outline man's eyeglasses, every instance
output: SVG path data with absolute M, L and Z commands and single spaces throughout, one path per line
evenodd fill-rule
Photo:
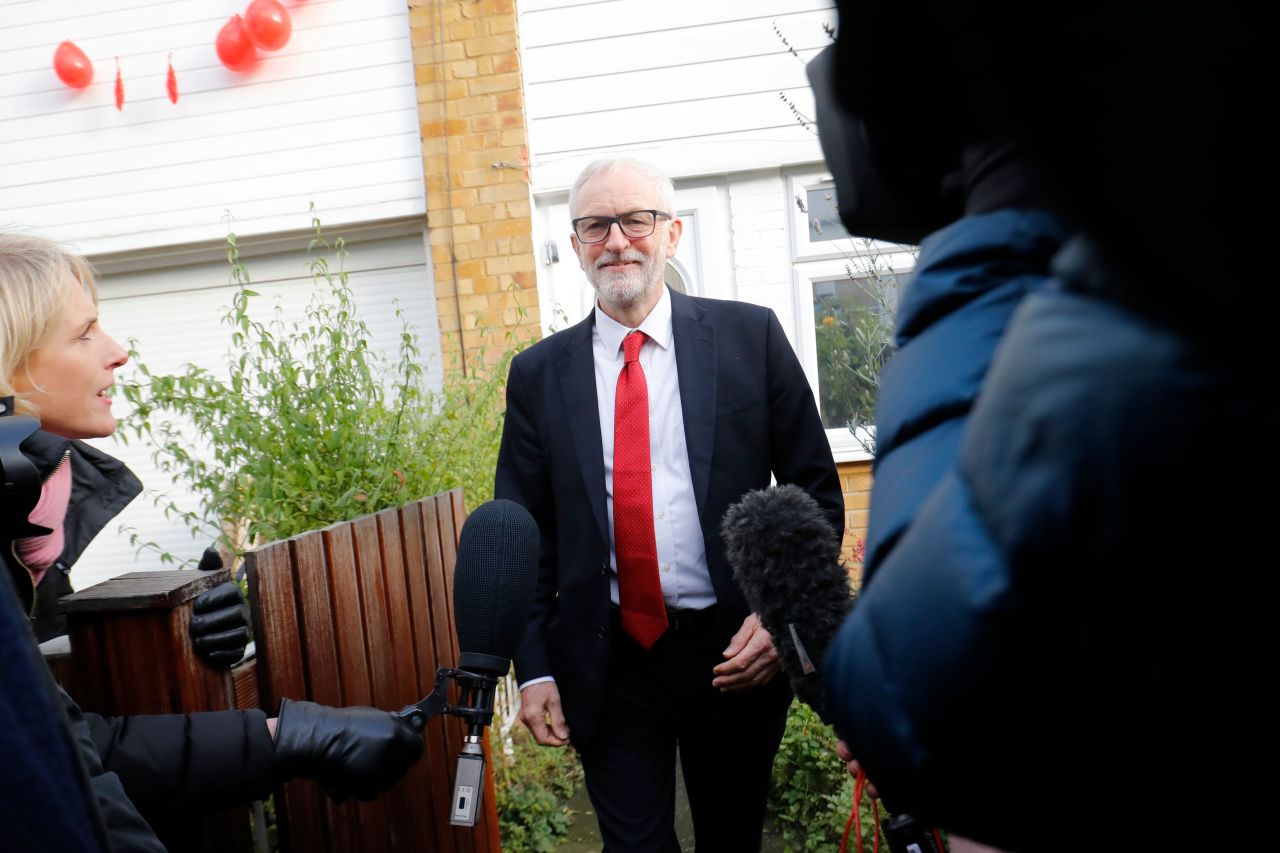
M 572 226 L 575 234 L 580 242 L 587 244 L 600 242 L 607 239 L 610 228 L 616 223 L 625 237 L 636 240 L 653 234 L 658 218 L 671 219 L 671 215 L 665 212 L 656 210 L 637 210 L 614 216 L 592 216 L 582 217 L 572 220 Z

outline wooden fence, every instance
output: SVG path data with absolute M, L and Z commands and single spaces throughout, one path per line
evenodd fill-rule
M 139 634 L 138 614 L 148 610 L 135 602 L 132 611 L 103 602 L 119 579 L 72 596 L 68 612 L 73 654 L 61 677 L 75 695 L 97 671 L 99 688 L 79 695 L 85 709 L 107 714 L 210 710 L 210 695 L 223 695 L 237 707 L 261 707 L 272 715 L 282 698 L 305 699 L 333 706 L 368 705 L 395 711 L 432 691 L 436 666 L 455 666 L 458 654 L 452 604 L 452 582 L 459 531 L 465 514 L 461 492 L 457 490 L 254 549 L 246 558 L 257 658 L 249 666 L 218 676 L 191 659 L 175 669 L 178 684 L 213 682 L 211 687 L 190 690 L 167 683 L 153 664 L 131 668 L 124 661 L 154 661 L 156 650 L 175 649 L 190 658 L 185 635 L 193 590 L 170 593 L 162 603 L 152 594 L 152 623 L 165 625 Z M 424 758 L 391 789 L 371 803 L 333 803 L 314 782 L 295 780 L 277 791 L 274 800 L 282 850 L 296 853 L 358 851 L 500 851 L 492 772 L 487 773 L 482 812 L 474 829 L 449 825 L 453 773 L 466 729 L 460 720 L 439 717 L 426 725 Z M 250 850 L 245 811 L 199 829 L 218 838 L 192 841 L 192 824 L 183 832 L 166 829 L 164 841 L 174 850 Z M 204 576 L 194 573 L 152 573 L 193 583 L 209 585 Z M 155 694 L 151 704 L 124 699 Z

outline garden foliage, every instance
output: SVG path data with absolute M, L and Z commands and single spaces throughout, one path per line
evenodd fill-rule
M 505 853 L 553 853 L 568 835 L 572 816 L 565 802 L 573 797 L 582 781 L 582 770 L 571 748 L 544 747 L 537 744 L 523 727 L 514 728 L 505 744 L 495 728 L 491 729 L 490 754 L 495 757 L 493 763 L 501 843 Z
M 840 848 L 840 840 L 851 815 L 855 781 L 835 753 L 836 735 L 806 704 L 796 701 L 791 706 L 781 746 L 774 762 L 767 808 L 783 838 L 786 850 L 798 853 L 836 853 Z M 864 795 L 859 814 L 864 849 L 870 851 L 874 848 L 875 816 L 871 798 Z M 857 845 L 851 829 L 847 850 L 857 850 Z
M 471 507 L 490 498 L 504 406 L 502 388 L 509 360 L 522 343 L 508 338 L 501 359 L 471 358 L 469 374 L 448 373 L 442 390 L 429 387 L 415 332 L 399 312 L 403 326 L 395 361 L 373 350 L 343 263 L 347 251 L 342 238 L 329 243 L 314 220 L 315 235 L 308 248 L 315 292 L 303 319 L 286 323 L 280 307 L 265 321 L 233 234 L 228 237 L 227 255 L 237 289 L 224 319 L 229 335 L 225 372 L 216 372 L 190 365 L 175 375 L 153 374 L 134 341 L 129 350 L 134 372 L 119 384 L 132 409 L 116 435 L 149 441 L 159 467 L 199 496 L 199 506 L 179 506 L 164 493 L 155 498 L 168 516 L 182 519 L 198 538 L 219 540 L 232 553 L 461 486 Z

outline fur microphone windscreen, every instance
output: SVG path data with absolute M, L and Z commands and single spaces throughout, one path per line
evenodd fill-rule
M 803 490 L 790 484 L 750 492 L 726 512 L 721 529 L 735 577 L 748 605 L 771 634 L 797 697 L 811 706 L 825 721 L 826 715 L 820 675 L 827 648 L 854 603 L 848 572 L 839 564 L 839 539 L 816 501 Z

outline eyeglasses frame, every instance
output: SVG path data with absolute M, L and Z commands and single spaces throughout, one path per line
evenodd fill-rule
M 614 216 L 591 215 L 576 218 L 571 220 L 571 228 L 576 239 L 581 243 L 588 245 L 607 241 L 614 225 L 617 225 L 623 236 L 629 239 L 642 239 L 652 235 L 656 230 L 657 224 L 660 218 L 671 220 L 675 217 L 665 211 L 650 209 L 637 209 Z M 646 234 L 637 236 L 628 235 L 622 227 L 621 220 L 625 217 L 642 212 L 652 214 L 654 218 L 653 229 Z M 589 241 L 582 238 L 577 232 L 577 224 L 588 219 L 608 220 L 608 225 L 602 237 L 598 240 Z

